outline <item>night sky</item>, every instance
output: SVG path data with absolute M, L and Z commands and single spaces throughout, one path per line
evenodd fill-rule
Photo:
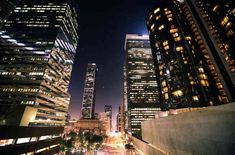
M 96 94 L 95 111 L 98 112 L 104 111 L 104 105 L 109 104 L 113 106 L 113 119 L 115 119 L 118 107 L 122 103 L 123 75 L 123 67 L 125 55 L 124 51 L 125 35 L 128 34 L 147 34 L 146 21 L 148 10 L 155 6 L 157 0 L 78 0 L 79 12 L 78 11 L 79 32 L 79 41 L 71 79 L 69 91 L 71 95 L 71 98 L 69 111 L 72 118 L 79 118 L 81 109 L 82 99 L 85 77 L 87 63 L 91 62 L 93 63 L 97 63 L 98 71 L 96 90 Z

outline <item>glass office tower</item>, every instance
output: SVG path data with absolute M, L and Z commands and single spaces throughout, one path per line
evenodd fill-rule
M 89 63 L 87 67 L 86 77 L 85 82 L 83 98 L 82 105 L 82 119 L 92 119 L 94 118 L 95 98 L 95 91 L 96 79 L 97 67 L 95 63 Z
M 147 36 L 143 36 L 132 34 L 127 34 L 126 37 L 125 47 L 126 55 L 126 62 L 125 69 L 126 73 L 123 75 L 126 75 L 124 83 L 126 86 L 127 91 L 124 94 L 124 98 L 127 99 L 128 108 L 130 120 L 131 131 L 132 135 L 137 137 L 141 137 L 141 121 L 147 120 L 155 118 L 155 115 L 160 106 L 158 98 L 159 94 L 157 87 L 156 77 L 152 57 L 150 46 L 149 37 Z
M 147 20 L 147 24 L 150 36 L 151 46 L 155 63 L 159 92 L 161 92 L 160 98 L 162 103 L 162 109 L 165 110 L 172 108 L 199 107 L 229 103 L 229 96 L 220 74 L 217 69 L 217 65 L 212 61 L 214 61 L 210 54 L 210 50 L 207 45 L 207 42 L 202 38 L 200 29 L 197 25 L 191 14 L 189 9 L 183 1 L 175 1 L 165 0 L 159 2 L 157 6 L 150 11 Z
M 16 146 L 22 142 L 17 137 L 23 136 L 28 138 L 23 140 L 26 145 L 32 145 L 31 140 L 33 136 L 35 142 L 43 143 L 43 140 L 49 139 L 53 141 L 54 133 L 58 134 L 63 131 L 67 115 L 70 97 L 68 90 L 72 67 L 77 46 L 78 34 L 77 14 L 72 1 L 66 0 L 21 0 L 17 6 L 4 24 L 0 33 L 0 119 L 1 125 L 20 126 L 15 129 L 20 131 L 16 137 L 9 137 L 14 140 L 10 144 Z M 50 144 L 37 145 L 23 149 L 25 151 L 36 153 L 50 150 Z M 58 146 L 59 140 L 53 142 L 53 146 Z M 54 127 L 62 126 L 57 131 Z M 31 131 L 26 133 L 24 130 Z M 14 151 L 18 149 L 11 149 Z M 13 136 L 14 134 L 9 135 Z
M 230 0 L 218 1 L 220 0 L 209 0 L 205 1 L 199 0 L 186 0 L 185 2 L 191 13 L 202 33 L 201 34 L 207 43 L 212 59 L 216 65 L 217 70 L 221 76 L 221 78 L 230 102 L 234 102 L 235 100 L 235 52 L 234 54 L 235 48 L 234 44 L 235 42 L 235 3 Z

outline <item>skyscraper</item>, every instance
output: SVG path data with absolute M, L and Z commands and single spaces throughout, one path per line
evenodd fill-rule
M 223 104 L 229 102 L 229 93 L 224 85 L 224 80 L 218 71 L 217 64 L 213 63 L 214 59 L 211 57 L 207 42 L 202 37 L 200 28 L 194 20 L 190 11 L 183 1 L 174 1 L 167 0 L 163 1 L 160 1 L 157 6 L 150 11 L 147 20 L 147 24 L 150 36 L 150 40 L 156 69 L 157 80 L 159 85 L 158 89 L 161 93 L 160 97 L 162 105 L 162 109 L 165 110 L 171 108 L 198 107 Z
M 130 125 L 130 111 L 128 109 L 128 98 L 127 93 L 128 95 L 127 90 L 127 79 L 126 66 L 124 66 L 123 69 L 123 109 L 122 107 L 123 113 L 122 111 L 123 115 L 124 128 L 125 132 L 126 132 L 131 130 Z
M 39 1 L 35 0 L 21 0 L 17 6 L 4 24 L 0 33 L 0 52 L 1 56 L 0 61 L 0 116 L 1 130 L 9 130 L 8 136 L 3 135 L 5 140 L 2 145 L 10 145 L 7 151 L 14 151 L 8 154 L 21 153 L 43 153 L 50 154 L 58 151 L 59 143 L 59 135 L 63 130 L 66 120 L 70 97 L 68 90 L 69 82 L 77 46 L 78 34 L 77 14 L 72 1 L 64 1 L 60 0 L 56 1 L 50 0 Z M 20 131 L 13 135 L 14 130 Z M 10 125 L 13 127 L 6 128 Z
M 109 123 L 110 125 L 110 129 L 112 129 L 112 105 L 105 105 L 105 106 L 104 110 L 106 114 L 110 119 L 109 118 L 110 123 Z
M 157 87 L 156 77 L 152 57 L 149 40 L 148 36 L 143 36 L 132 34 L 127 34 L 125 43 L 126 59 L 125 72 L 126 70 L 125 76 L 126 74 L 124 85 L 126 81 L 126 92 L 124 98 L 127 99 L 127 105 L 129 113 L 131 130 L 132 135 L 139 137 L 141 137 L 141 121 L 148 120 L 154 118 L 156 111 L 160 108 L 158 97 L 159 93 Z
M 95 91 L 96 79 L 97 67 L 95 63 L 88 63 L 86 75 L 85 82 L 83 97 L 82 105 L 82 109 L 81 111 L 82 115 L 82 119 L 92 119 L 94 118 L 95 98 Z
M 209 51 L 210 49 L 210 54 L 211 58 L 217 69 L 217 71 L 221 76 L 221 80 L 225 88 L 226 93 L 228 97 L 229 102 L 234 102 L 235 100 L 235 52 L 234 54 L 235 48 L 234 44 L 235 42 L 235 25 L 234 27 L 235 19 L 235 5 L 233 1 L 229 0 L 220 1 L 218 0 L 209 0 L 205 1 L 199 0 L 185 0 L 185 4 L 189 9 L 190 13 L 192 13 L 192 17 L 196 22 L 197 27 L 199 27 L 201 32 L 201 37 L 206 41 Z
M 105 105 L 105 106 L 104 110 L 108 117 L 109 116 L 111 120 L 112 118 L 112 105 Z
M 123 107 L 121 104 L 118 108 L 118 112 L 116 118 L 116 130 L 123 133 L 124 131 L 124 122 L 123 111 Z

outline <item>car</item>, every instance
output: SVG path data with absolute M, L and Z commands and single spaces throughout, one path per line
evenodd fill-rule
M 134 147 L 131 143 L 127 143 L 126 145 L 125 143 L 125 149 L 134 149 Z

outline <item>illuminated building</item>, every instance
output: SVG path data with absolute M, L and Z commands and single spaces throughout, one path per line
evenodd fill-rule
M 126 77 L 127 79 L 126 73 L 127 75 L 126 70 L 126 66 L 124 66 L 123 69 L 123 107 L 122 111 L 123 109 L 123 114 L 124 128 L 125 132 L 132 130 L 130 128 L 130 121 L 129 123 L 130 118 L 129 115 L 130 117 L 130 112 L 128 110 L 127 90 L 127 81 Z
M 23 0 L 18 4 L 2 27 L 0 34 L 0 125 L 0 130 L 8 129 L 12 132 L 1 136 L 1 146 L 5 146 L 1 150 L 8 154 L 41 153 L 50 154 L 58 152 L 60 137 L 60 133 L 62 133 L 66 120 L 70 97 L 68 90 L 69 82 L 77 46 L 78 34 L 78 30 L 77 15 L 72 1 L 55 1 L 49 0 L 39 1 Z M 12 133 L 15 129 L 16 133 Z
M 78 131 L 80 130 L 85 131 L 89 131 L 94 133 L 98 135 L 107 135 L 107 130 L 106 126 L 108 122 L 104 122 L 103 120 L 95 119 L 81 119 L 76 122 L 72 123 L 72 127 L 73 131 Z M 106 117 L 109 121 L 109 117 L 106 116 Z
M 95 93 L 96 77 L 97 67 L 95 63 L 88 63 L 86 75 L 84 90 L 82 105 L 82 109 L 81 111 L 82 115 L 82 119 L 93 119 L 94 117 L 95 99 Z
M 110 129 L 112 129 L 112 105 L 105 105 L 104 110 L 106 114 L 110 119 Z
M 222 77 L 213 57 L 211 57 L 211 50 L 208 46 L 208 44 L 202 36 L 201 27 L 197 25 L 187 5 L 182 1 L 173 1 L 168 0 L 159 2 L 157 6 L 150 11 L 147 20 L 147 24 L 150 36 L 151 46 L 156 67 L 156 74 L 159 87 L 159 92 L 161 92 L 160 99 L 162 103 L 161 109 L 166 110 L 172 108 L 199 107 L 229 103 L 229 93 Z
M 118 111 L 118 113 L 116 117 L 116 125 L 117 131 L 122 132 L 123 134 L 124 130 L 124 119 L 123 115 L 124 117 L 123 112 L 123 106 L 121 106 L 123 105 L 119 106 Z
M 197 27 L 200 27 L 202 38 L 206 40 L 207 44 L 206 44 L 210 50 L 210 54 L 219 74 L 229 100 L 229 102 L 234 102 L 235 100 L 235 52 L 234 54 L 235 48 L 234 44 L 235 42 L 235 5 L 233 1 L 227 0 L 222 1 L 216 0 L 209 0 L 205 1 L 199 0 L 186 0 L 186 4 L 190 9 L 197 24 Z
M 112 125 L 111 123 L 111 119 L 110 118 L 107 114 L 108 113 L 103 112 L 100 112 L 99 115 L 99 120 L 101 123 L 101 127 L 104 132 L 105 130 L 105 134 L 108 135 L 110 134 Z
M 105 106 L 104 110 L 106 114 L 110 117 L 111 120 L 112 118 L 112 105 L 105 105 Z
M 128 111 L 129 119 L 131 130 L 133 136 L 141 137 L 141 121 L 148 120 L 154 118 L 156 111 L 160 108 L 158 97 L 158 92 L 156 78 L 150 45 L 148 36 L 144 36 L 128 34 L 126 36 L 125 48 L 126 54 L 126 64 L 124 85 L 126 84 L 126 93 L 124 93 L 124 100 L 126 100 L 128 105 L 123 106 L 127 106 Z

